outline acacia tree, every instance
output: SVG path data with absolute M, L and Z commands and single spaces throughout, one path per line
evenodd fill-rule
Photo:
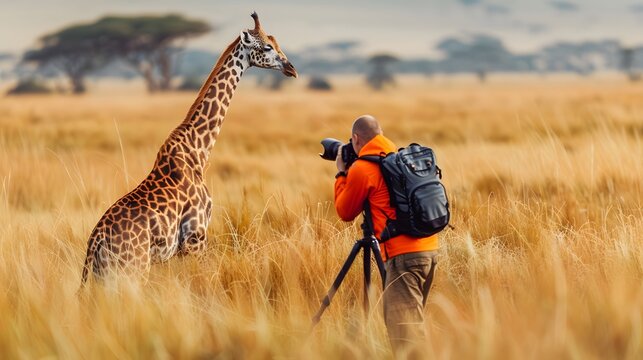
M 443 40 L 437 45 L 437 49 L 446 55 L 445 61 L 453 66 L 457 68 L 467 68 L 474 72 L 478 78 L 480 82 L 485 82 L 488 74 L 501 63 L 511 57 L 511 55 L 501 40 L 492 36 L 481 34 L 475 34 L 463 38 L 457 37 L 450 37 Z
M 86 90 L 84 79 L 90 73 L 117 58 L 121 58 L 134 67 L 144 78 L 150 91 L 169 90 L 174 73 L 173 62 L 181 48 L 179 41 L 208 32 L 212 29 L 207 23 L 197 20 L 187 19 L 179 15 L 172 14 L 162 16 L 108 16 L 88 24 L 74 25 L 42 37 L 38 48 L 27 52 L 24 56 L 24 61 L 36 63 L 40 69 L 52 66 L 63 72 L 69 78 L 74 93 L 81 93 Z
M 174 70 L 173 64 L 177 54 L 182 48 L 183 43 L 188 39 L 211 31 L 212 27 L 203 21 L 187 19 L 180 15 L 171 14 L 162 16 L 110 16 L 100 19 L 96 24 L 101 28 L 106 29 L 106 33 L 109 38 L 109 42 L 113 44 L 115 53 L 133 67 L 145 79 L 149 92 L 170 90 Z
M 40 38 L 40 44 L 38 48 L 26 52 L 23 57 L 23 61 L 35 63 L 41 69 L 51 66 L 64 73 L 69 79 L 73 93 L 78 94 L 86 91 L 85 78 L 89 73 L 104 65 L 113 57 L 113 53 L 109 51 L 109 41 L 103 36 L 102 32 L 92 24 L 83 24 L 81 25 L 74 25 L 44 36 Z
M 370 70 L 367 74 L 367 82 L 374 90 L 381 90 L 384 86 L 396 84 L 394 78 L 390 70 L 388 65 L 399 60 L 397 57 L 387 54 L 379 54 L 371 57 L 368 62 L 371 66 Z

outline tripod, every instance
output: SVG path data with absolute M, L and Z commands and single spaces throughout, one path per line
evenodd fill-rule
M 379 243 L 373 234 L 369 207 L 365 205 L 364 216 L 364 220 L 361 226 L 363 233 L 363 238 L 356 241 L 344 264 L 340 270 L 327 294 L 322 301 L 321 307 L 312 319 L 313 328 L 320 320 L 323 313 L 329 305 L 335 293 L 339 287 L 360 250 L 363 249 L 364 292 L 364 308 L 366 313 L 368 313 L 369 307 L 369 300 L 368 296 L 371 280 L 371 251 L 375 259 L 382 281 L 384 288 L 386 272 L 379 248 Z

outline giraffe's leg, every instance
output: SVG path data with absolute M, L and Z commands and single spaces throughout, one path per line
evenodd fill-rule
M 188 255 L 195 256 L 198 264 L 205 265 L 206 263 L 206 252 L 207 244 L 206 233 L 205 228 L 201 228 L 196 231 L 188 233 L 186 233 L 179 245 L 178 256 L 184 256 Z
M 206 244 L 206 240 L 205 231 L 207 227 L 207 224 L 203 224 L 203 217 L 199 216 L 199 212 L 196 207 L 193 207 L 186 211 L 181 222 L 181 232 L 179 236 L 179 240 L 178 255 L 193 255 L 205 252 Z
M 180 226 L 181 228 L 178 250 L 178 255 L 192 255 L 205 253 L 207 243 L 206 236 L 207 223 L 203 215 L 199 212 L 197 208 L 193 207 L 190 211 L 186 212 L 183 220 Z
M 182 240 L 181 245 L 179 249 L 179 255 L 191 255 L 200 254 L 204 253 L 207 247 L 207 243 L 206 238 L 205 229 L 201 230 L 203 231 L 198 231 L 187 234 Z
M 202 186 L 196 191 L 199 195 L 198 201 L 185 212 L 181 226 L 181 233 L 179 245 L 179 255 L 198 254 L 204 255 L 207 245 L 206 233 L 211 214 L 212 202 L 206 187 Z

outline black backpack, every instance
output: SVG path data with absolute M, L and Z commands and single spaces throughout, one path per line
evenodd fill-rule
M 396 211 L 396 220 L 389 219 L 385 228 L 380 236 L 380 241 L 384 242 L 393 237 L 404 234 L 414 237 L 426 237 L 438 233 L 448 225 L 450 217 L 449 206 L 445 188 L 440 180 L 442 177 L 441 170 L 437 165 L 435 155 L 432 149 L 413 143 L 395 153 L 390 153 L 385 156 L 363 156 L 358 159 L 379 163 L 382 173 L 390 194 L 390 204 Z

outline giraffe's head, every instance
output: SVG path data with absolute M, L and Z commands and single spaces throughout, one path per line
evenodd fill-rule
M 265 33 L 261 27 L 257 14 L 255 12 L 251 15 L 255 23 L 255 29 L 242 31 L 240 35 L 240 41 L 248 53 L 250 65 L 264 68 L 280 70 L 284 75 L 297 78 L 297 73 L 294 67 L 288 60 L 286 56 L 281 50 L 278 43 L 274 37 Z

